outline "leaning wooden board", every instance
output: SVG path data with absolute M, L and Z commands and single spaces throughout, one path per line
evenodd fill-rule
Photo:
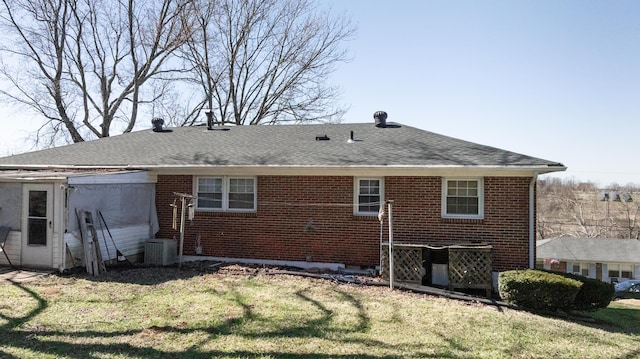
M 13 266 L 5 250 L 4 249 L 5 244 L 8 238 L 8 235 L 11 228 L 7 226 L 0 226 L 0 251 L 3 252 L 3 253 L 7 260 L 10 266 Z

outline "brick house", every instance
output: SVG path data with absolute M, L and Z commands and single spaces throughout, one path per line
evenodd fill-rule
M 493 271 L 534 267 L 535 182 L 538 175 L 567 169 L 562 164 L 456 139 L 400 124 L 377 121 L 375 123 L 261 126 L 202 126 L 147 130 L 41 151 L 0 158 L 0 200 L 13 196 L 23 202 L 28 193 L 17 187 L 37 183 L 50 183 L 55 205 L 51 255 L 42 265 L 61 269 L 69 266 L 69 255 L 64 249 L 73 241 L 75 212 L 78 207 L 98 211 L 87 198 L 81 204 L 65 205 L 57 202 L 82 196 L 78 188 L 102 183 L 102 175 L 112 179 L 99 195 L 110 209 L 109 224 L 125 233 L 131 233 L 130 227 L 142 225 L 136 235 L 138 241 L 151 237 L 179 239 L 173 206 L 182 194 L 192 196 L 193 219 L 185 222 L 183 253 L 190 258 L 209 258 L 270 263 L 375 267 L 379 266 L 381 233 L 387 240 L 388 222 L 378 220 L 379 208 L 387 201 L 393 201 L 393 238 L 397 243 L 446 243 L 483 242 L 492 246 Z M 26 246 L 28 221 L 11 218 L 0 210 L 0 226 L 12 226 L 13 258 L 18 262 L 32 247 Z M 133 212 L 119 192 L 131 182 L 152 191 L 152 207 L 145 206 L 148 199 L 137 199 L 143 209 Z M 140 217 L 142 223 L 126 223 L 119 211 Z M 131 246 L 133 252 L 144 247 L 139 244 Z

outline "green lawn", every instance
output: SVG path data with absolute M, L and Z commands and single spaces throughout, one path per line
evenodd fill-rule
M 580 320 L 559 319 L 506 308 L 453 300 L 378 287 L 347 285 L 328 280 L 265 274 L 263 270 L 242 271 L 233 266 L 209 273 L 186 268 L 138 269 L 110 272 L 98 278 L 48 276 L 36 281 L 20 284 L 0 284 L 0 358 L 347 358 L 640 358 L 640 308 L 617 302 Z

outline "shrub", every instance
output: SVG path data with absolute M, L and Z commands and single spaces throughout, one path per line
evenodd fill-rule
M 567 278 L 573 279 L 582 282 L 582 286 L 577 294 L 572 307 L 573 309 L 582 310 L 592 310 L 600 308 L 606 308 L 611 301 L 615 290 L 614 285 L 603 281 L 574 274 L 569 273 L 555 272 L 548 271 L 546 272 L 557 274 Z
M 560 275 L 543 271 L 527 269 L 528 270 L 517 270 L 502 272 L 499 274 L 498 285 L 499 293 L 502 299 L 509 303 L 529 309 L 540 310 L 545 310 L 566 309 L 571 308 L 578 293 L 582 285 L 580 281 L 564 277 Z

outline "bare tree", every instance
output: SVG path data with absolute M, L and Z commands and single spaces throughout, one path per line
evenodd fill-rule
M 542 239 L 561 236 L 576 237 L 621 238 L 640 238 L 640 232 L 638 222 L 640 215 L 639 192 L 637 186 L 629 185 L 625 187 L 620 187 L 614 183 L 606 190 L 600 190 L 594 185 L 590 183 L 577 183 L 573 181 L 562 181 L 558 179 L 550 179 L 538 181 L 537 193 L 538 197 L 537 209 L 537 238 Z
M 223 0 L 216 2 L 204 0 L 193 4 L 197 11 L 197 33 L 192 38 L 184 58 L 195 70 L 194 80 L 198 101 L 190 105 L 192 110 L 181 124 L 192 124 L 203 110 L 210 109 L 215 122 L 242 125 L 271 124 L 285 122 L 324 121 L 342 118 L 345 109 L 335 105 L 338 94 L 337 88 L 327 85 L 327 80 L 337 64 L 348 60 L 347 51 L 340 46 L 354 35 L 355 29 L 347 18 L 330 16 L 328 12 L 320 12 L 310 0 Z
M 188 0 L 163 0 L 143 1 L 121 0 L 2 0 L 3 8 L 0 13 L 0 21 L 8 35 L 0 46 L 3 57 L 0 77 L 9 84 L 0 94 L 28 107 L 45 118 L 36 138 L 46 146 L 64 142 L 78 142 L 97 137 L 108 137 L 114 132 L 130 132 L 136 124 L 141 106 L 160 100 L 173 74 L 181 70 L 170 57 L 189 39 L 191 27 L 186 14 Z
M 537 229 L 538 239 L 541 239 L 564 236 L 594 236 L 590 232 L 590 228 L 585 217 L 584 203 L 576 189 L 576 184 L 571 181 L 564 183 L 559 178 L 554 178 L 537 182 L 537 194 L 538 200 L 537 209 Z
M 570 214 L 573 218 L 577 227 L 573 232 L 572 235 L 576 237 L 595 238 L 601 236 L 601 228 L 594 225 L 595 219 L 592 211 L 584 208 L 588 206 L 588 202 L 574 194 L 573 198 L 565 198 L 566 208 L 566 212 Z
M 612 218 L 612 228 L 615 229 L 613 235 L 620 238 L 636 238 L 636 239 L 640 238 L 640 232 L 638 229 L 638 220 L 640 216 L 640 205 L 637 201 L 639 196 L 630 191 L 623 191 L 616 192 L 616 197 L 612 204 L 612 206 L 608 207 L 608 216 Z

